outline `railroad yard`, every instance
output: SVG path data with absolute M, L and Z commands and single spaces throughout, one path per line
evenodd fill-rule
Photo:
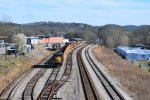
M 150 100 L 150 25 L 150 21 L 148 16 L 150 16 L 150 0 L 95 0 L 93 3 L 93 0 L 1 0 L 0 5 L 0 81 L 0 100 Z
M 109 73 L 107 69 L 100 63 L 94 55 L 92 50 L 97 46 L 95 45 L 89 45 L 85 43 L 81 42 L 80 44 L 71 44 L 68 46 L 64 48 L 62 48 L 56 51 L 50 56 L 39 64 L 34 66 L 30 69 L 25 72 L 20 76 L 10 83 L 3 91 L 0 96 L 0 100 L 132 100 L 131 96 L 122 88 L 123 86 L 112 78 Z M 54 63 L 54 60 L 56 56 L 56 52 L 57 53 L 61 51 L 64 55 L 63 62 L 61 63 Z

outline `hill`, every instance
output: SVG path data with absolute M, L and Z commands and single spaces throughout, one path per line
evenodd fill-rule
M 28 36 L 42 35 L 51 36 L 63 36 L 70 39 L 70 38 L 74 37 L 78 38 L 79 37 L 89 42 L 89 43 L 94 42 L 95 42 L 95 39 L 99 38 L 104 40 L 104 44 L 109 47 L 115 47 L 119 45 L 132 45 L 138 43 L 150 43 L 150 27 L 149 25 L 135 26 L 133 25 L 121 26 L 113 24 L 110 24 L 102 26 L 94 26 L 86 24 L 80 23 L 70 23 L 52 22 L 39 22 L 23 24 L 9 23 L 4 23 L 0 22 L 0 35 L 5 35 L 9 38 L 7 40 L 9 43 L 11 37 L 14 33 L 18 33 L 21 32 Z

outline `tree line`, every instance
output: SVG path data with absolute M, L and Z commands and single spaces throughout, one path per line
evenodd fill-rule
M 8 42 L 11 42 L 11 37 L 16 33 L 23 33 L 27 36 L 45 35 L 48 36 L 64 36 L 65 38 L 69 38 L 69 39 L 74 37 L 77 38 L 81 38 L 90 43 L 94 43 L 96 38 L 103 39 L 105 45 L 112 48 L 116 47 L 120 45 L 125 45 L 129 46 L 134 45 L 137 43 L 150 43 L 150 25 L 134 26 L 128 25 L 130 26 L 122 26 L 111 24 L 106 25 L 102 26 L 94 26 L 86 24 L 80 23 L 69 23 L 51 22 L 39 22 L 23 24 L 12 23 L 7 21 L 1 21 L 0 24 L 0 34 L 1 36 L 5 36 L 9 37 L 5 40 Z

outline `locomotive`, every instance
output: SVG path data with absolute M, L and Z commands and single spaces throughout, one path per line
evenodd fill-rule
M 60 44 L 58 43 L 54 43 L 52 46 L 52 50 L 54 50 L 54 51 L 59 49 L 60 48 Z
M 68 45 L 66 45 L 61 48 L 60 49 L 60 44 L 56 44 L 59 45 L 56 47 L 59 47 L 59 50 L 56 51 L 53 57 L 53 63 L 58 65 L 62 65 L 64 58 L 64 54 L 63 54 L 66 49 Z
M 54 55 L 54 63 L 60 65 L 61 65 L 63 61 L 63 53 L 61 51 L 57 51 Z

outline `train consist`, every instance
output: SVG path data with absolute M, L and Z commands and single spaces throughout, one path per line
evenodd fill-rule
M 70 43 L 66 43 L 65 46 L 64 46 L 61 48 L 59 43 L 56 43 L 52 45 L 52 48 L 55 52 L 53 56 L 53 61 L 52 59 L 53 64 L 60 65 L 62 65 L 63 61 L 66 57 L 66 51 L 69 51 L 69 49 L 75 46 L 74 44 Z
M 53 58 L 53 63 L 58 65 L 62 65 L 64 58 L 64 54 L 63 54 L 66 49 L 68 45 L 69 44 L 67 44 L 61 48 L 60 49 L 60 44 L 53 44 L 52 48 L 53 50 L 57 50 L 54 55 Z

